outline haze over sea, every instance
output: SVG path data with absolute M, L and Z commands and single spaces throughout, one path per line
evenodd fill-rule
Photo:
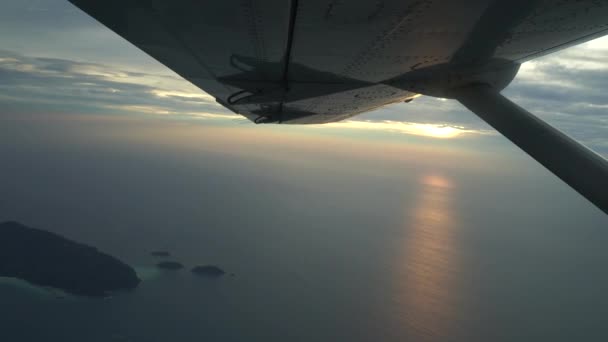
M 454 101 L 421 97 L 408 104 L 397 104 L 340 123 L 323 126 L 254 125 L 217 105 L 213 99 L 63 0 L 28 1 L 3 0 L 0 11 L 0 221 L 13 220 L 94 246 L 134 266 L 144 279 L 137 290 L 107 299 L 57 298 L 55 293 L 8 279 L 0 279 L 0 341 L 180 341 L 608 341 L 608 271 L 608 217 Z M 505 95 L 600 153 L 608 157 L 607 37 L 525 64 Z M 168 250 L 188 268 L 175 273 L 155 271 L 152 250 Z M 234 275 L 211 280 L 192 276 L 188 270 L 196 264 L 216 264 Z

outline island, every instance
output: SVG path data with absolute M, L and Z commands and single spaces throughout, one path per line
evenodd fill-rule
M 225 271 L 220 268 L 216 266 L 210 265 L 205 265 L 203 266 L 197 266 L 195 267 L 190 271 L 194 274 L 204 276 L 217 277 L 221 276 L 225 274 Z
M 170 255 L 171 254 L 167 251 L 153 251 L 149 254 L 156 257 L 169 257 Z
M 159 262 L 156 266 L 159 268 L 169 270 L 179 270 L 183 268 L 184 267 L 181 263 L 173 261 L 162 261 L 164 262 Z
M 0 223 L 0 277 L 9 277 L 24 280 L 34 285 L 59 289 L 70 294 L 93 297 L 105 297 L 115 291 L 136 289 L 140 281 L 134 270 L 129 266 L 121 261 L 90 246 L 72 241 L 57 234 L 25 226 L 17 222 L 11 221 Z

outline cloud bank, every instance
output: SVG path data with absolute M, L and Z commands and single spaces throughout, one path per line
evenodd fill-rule
M 29 1 L 8 0 L 3 3 L 0 13 L 0 37 L 4 50 L 0 50 L 0 97 L 1 115 L 69 113 L 80 114 L 153 114 L 181 118 L 238 121 L 245 121 L 214 102 L 213 98 L 181 78 L 64 0 Z M 523 64 L 520 73 L 504 93 L 518 104 L 604 155 L 608 155 L 608 100 L 604 94 L 608 83 L 608 39 L 605 37 Z M 334 124 L 333 128 L 357 131 L 385 132 L 441 138 L 461 137 L 492 134 L 492 129 L 455 101 L 425 97 L 421 97 L 408 104 L 391 105 L 359 116 L 350 121 Z

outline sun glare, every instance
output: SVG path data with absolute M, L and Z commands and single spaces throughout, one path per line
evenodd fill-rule
M 155 96 L 163 98 L 172 97 L 180 97 L 190 99 L 199 99 L 213 101 L 214 103 L 215 99 L 211 96 L 203 92 L 193 92 L 173 91 L 169 91 L 158 89 L 154 89 L 152 92 Z
M 440 126 L 429 124 L 413 124 L 412 129 L 419 135 L 438 138 L 453 138 L 458 136 L 464 133 L 464 131 L 460 129 L 454 127 L 448 126 Z
M 455 138 L 470 133 L 476 133 L 481 134 L 481 131 L 469 130 L 462 127 L 439 124 L 428 124 L 392 121 L 382 121 L 378 122 L 368 121 L 356 121 L 352 121 L 340 122 L 323 125 L 318 127 L 335 127 L 355 129 L 373 130 L 393 132 L 442 139 Z

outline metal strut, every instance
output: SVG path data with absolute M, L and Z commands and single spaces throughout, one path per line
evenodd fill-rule
M 538 118 L 501 95 L 498 91 L 485 84 L 480 84 L 454 89 L 452 93 L 454 98 L 506 137 L 608 215 L 608 161 L 599 155 Z

